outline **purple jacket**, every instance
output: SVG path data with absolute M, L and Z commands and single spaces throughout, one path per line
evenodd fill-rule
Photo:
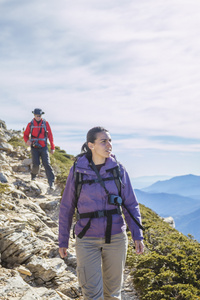
M 68 244 L 73 215 L 75 211 L 75 183 L 73 166 L 68 176 L 60 207 L 59 222 L 59 247 L 64 247 L 68 248 Z M 108 197 L 103 187 L 98 183 L 94 183 L 92 184 L 83 184 L 78 201 L 78 210 L 80 214 L 101 210 L 111 210 L 117 207 L 108 203 Z M 120 167 L 122 179 L 122 183 L 121 196 L 127 208 L 137 220 L 141 223 L 141 217 L 138 203 L 132 188 L 129 177 L 124 167 L 120 163 Z M 107 221 L 106 217 L 92 218 L 90 227 L 84 236 L 91 237 L 105 237 Z M 84 173 L 83 180 L 89 180 L 98 178 L 93 170 L 92 170 L 86 157 L 84 155 L 78 159 L 75 170 L 77 172 Z M 123 212 L 127 223 L 132 235 L 133 240 L 143 240 L 142 230 L 138 226 L 131 218 L 128 212 L 122 206 Z M 126 230 L 126 224 L 122 215 L 117 214 L 112 216 L 112 228 L 111 235 L 120 233 Z M 108 158 L 107 157 L 105 165 L 100 170 L 100 174 L 102 178 L 111 177 L 112 173 L 106 171 L 117 166 L 117 163 L 114 156 L 112 156 Z M 118 195 L 118 190 L 114 180 L 106 181 L 105 182 L 106 189 L 112 194 Z M 78 235 L 86 225 L 89 219 L 81 219 L 77 221 L 75 228 L 75 234 Z

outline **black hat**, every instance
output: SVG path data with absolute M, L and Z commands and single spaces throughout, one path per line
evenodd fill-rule
M 31 112 L 35 115 L 41 115 L 45 113 L 41 110 L 43 109 L 38 108 L 35 108 L 34 111 Z

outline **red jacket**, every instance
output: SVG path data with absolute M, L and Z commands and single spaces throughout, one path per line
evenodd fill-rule
M 32 138 L 36 139 L 37 138 L 42 139 L 46 137 L 46 134 L 44 126 L 42 126 L 43 118 L 40 122 L 39 125 L 35 119 L 33 119 L 33 123 L 34 127 L 33 126 L 32 133 L 30 139 Z M 55 145 L 54 144 L 52 132 L 49 124 L 46 120 L 45 123 L 46 121 L 47 138 L 49 139 L 51 147 L 51 150 L 53 150 L 55 149 Z M 31 122 L 29 122 L 24 132 L 24 140 L 26 143 L 29 139 L 29 136 L 31 132 Z M 46 144 L 45 141 L 41 140 L 38 140 L 39 144 L 43 147 L 45 147 Z M 41 130 L 41 133 L 39 134 L 40 131 Z M 38 133 L 39 135 L 39 137 L 38 138 Z M 41 126 L 42 127 L 42 131 L 41 128 Z

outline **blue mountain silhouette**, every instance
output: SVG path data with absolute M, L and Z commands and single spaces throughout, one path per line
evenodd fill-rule
M 143 204 L 148 207 L 155 211 L 158 214 L 163 217 L 165 217 L 172 216 L 173 218 L 176 216 L 182 216 L 191 213 L 200 208 L 200 201 L 189 197 L 186 197 L 175 194 L 159 193 L 149 193 L 141 191 L 142 190 L 135 189 L 135 193 L 139 203 Z
M 194 212 L 180 217 L 175 217 L 174 220 L 175 218 L 176 229 L 186 235 L 190 234 L 194 236 L 194 238 L 198 240 L 200 243 L 200 209 L 199 209 Z
M 170 179 L 162 181 L 159 181 L 147 187 L 140 190 L 150 193 L 161 193 L 176 194 L 184 196 L 188 196 L 192 198 L 199 199 L 200 201 L 200 176 L 189 174 L 190 175 L 186 175 L 174 177 Z
M 200 241 L 200 176 L 194 175 L 189 174 L 189 175 L 178 176 L 167 180 L 157 182 L 153 184 L 148 187 L 141 189 L 135 189 L 135 193 L 139 203 L 143 204 L 153 210 L 162 217 L 173 216 L 175 223 L 175 228 L 184 234 L 190 234 L 194 236 L 194 238 Z

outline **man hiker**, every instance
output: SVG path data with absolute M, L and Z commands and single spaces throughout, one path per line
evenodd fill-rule
M 24 140 L 28 146 L 31 146 L 32 164 L 31 176 L 31 180 L 35 180 L 37 174 L 38 174 L 40 162 L 40 158 L 41 156 L 43 166 L 44 166 L 49 185 L 51 190 L 55 190 L 54 181 L 55 177 L 52 168 L 50 164 L 50 159 L 47 146 L 47 138 L 49 139 L 51 147 L 51 154 L 53 154 L 55 150 L 55 146 L 54 144 L 52 132 L 49 124 L 44 118 L 43 120 L 41 115 L 45 113 L 39 108 L 35 108 L 33 112 L 34 116 L 33 121 L 29 122 L 24 132 Z

